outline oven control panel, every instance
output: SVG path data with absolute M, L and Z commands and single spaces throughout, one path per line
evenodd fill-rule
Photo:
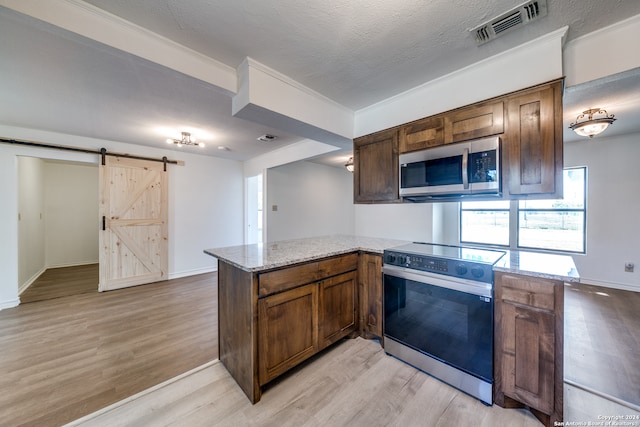
M 385 250 L 383 259 L 384 264 L 398 266 L 423 271 L 488 283 L 493 283 L 493 276 L 492 265 L 473 262 L 462 260 L 456 260 L 431 256 L 421 255 Z

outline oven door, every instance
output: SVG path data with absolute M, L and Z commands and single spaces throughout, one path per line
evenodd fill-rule
M 489 383 L 493 381 L 493 317 L 492 286 L 463 279 L 452 279 L 445 276 L 392 266 L 385 266 L 383 270 L 384 276 L 384 336 L 404 345 Z

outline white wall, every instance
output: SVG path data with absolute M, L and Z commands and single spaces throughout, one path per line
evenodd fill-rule
M 306 161 L 300 161 L 267 170 L 266 181 L 267 192 L 265 209 L 266 215 L 266 233 L 268 242 L 280 240 L 323 235 L 346 234 L 354 234 L 353 175 L 345 169 L 322 165 Z M 272 211 L 272 205 L 277 205 L 277 211 Z
M 572 256 L 583 282 L 640 291 L 640 223 L 637 216 L 640 211 L 640 168 L 637 163 L 640 158 L 640 134 L 636 134 L 606 138 L 606 132 L 594 138 L 564 144 L 565 167 L 578 166 L 587 166 L 587 254 Z M 635 273 L 624 273 L 624 262 L 634 262 L 636 266 Z
M 146 147 L 122 143 L 5 126 L 0 125 L 0 133 L 3 137 L 94 149 L 105 147 L 108 151 L 123 152 L 145 156 L 159 157 L 166 156 L 170 159 L 185 161 L 185 166 L 169 165 L 169 277 L 174 278 L 214 270 L 217 265 L 214 259 L 202 252 L 207 248 L 243 244 L 243 165 L 239 162 L 193 154 L 183 151 Z M 39 148 L 0 144 L 0 262 L 0 309 L 18 305 L 18 184 L 17 155 L 98 164 L 98 155 L 77 153 Z
M 432 203 L 404 203 L 402 204 L 355 204 L 355 234 L 364 236 L 416 241 L 431 242 L 433 218 L 432 213 Z
M 94 164 L 88 164 L 52 161 L 44 161 L 44 207 L 46 245 L 46 267 L 51 268 L 94 263 L 98 263 L 98 230 L 99 226 L 98 213 L 98 167 Z
M 18 245 L 19 261 L 18 274 L 21 291 L 34 281 L 46 268 L 45 235 L 44 180 L 44 163 L 41 159 L 30 157 L 17 157 L 18 183 L 18 235 L 19 241 Z

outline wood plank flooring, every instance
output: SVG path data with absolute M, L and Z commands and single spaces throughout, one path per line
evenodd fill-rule
M 583 284 L 565 286 L 565 355 L 564 374 L 566 379 L 589 388 L 631 403 L 640 406 L 640 310 L 640 293 Z
M 96 416 L 71 423 L 68 427 L 151 426 L 333 426 L 400 426 L 457 427 L 461 426 L 538 427 L 543 425 L 526 410 L 485 406 L 477 400 L 385 354 L 377 342 L 357 338 L 339 343 L 285 376 L 268 390 L 256 405 L 252 405 L 221 363 L 216 363 L 151 393 L 140 396 L 120 406 L 111 408 Z M 600 398 L 576 388 L 565 385 L 565 420 L 586 425 L 599 422 L 598 416 L 640 416 L 639 412 Z
M 83 416 L 190 370 L 217 358 L 217 285 L 216 274 L 212 273 L 103 293 L 89 293 L 26 304 L 0 312 L 0 426 L 58 426 Z
M 217 363 L 207 369 L 90 420 L 72 424 L 79 426 L 241 426 L 480 426 L 507 426 L 540 427 L 539 421 L 526 411 L 489 407 L 394 358 L 386 355 L 377 342 L 357 338 L 342 342 L 291 372 L 267 390 L 258 404 L 252 405 L 221 364 Z
M 85 265 L 46 269 L 20 296 L 21 304 L 87 293 L 97 293 L 99 277 L 98 264 L 90 264 Z
M 0 426 L 58 426 L 71 421 L 75 425 L 187 426 L 234 425 L 267 425 L 460 426 L 541 426 L 527 411 L 487 406 L 385 354 L 377 342 L 360 339 L 346 340 L 273 382 L 257 405 L 252 406 L 221 364 L 216 363 L 149 393 L 144 390 L 217 359 L 216 274 L 206 274 L 161 283 L 102 293 L 90 293 L 27 304 L 0 312 Z M 575 387 L 565 385 L 565 420 L 597 422 L 597 415 L 640 414 L 634 409 L 608 401 Z M 610 327 L 622 324 L 633 333 L 638 333 L 638 314 L 625 310 L 620 319 L 599 312 L 601 299 L 592 295 L 596 305 L 572 302 L 573 294 L 568 296 L 566 333 L 593 315 L 595 323 L 613 323 Z M 598 349 L 599 338 L 582 336 L 583 348 L 574 343 L 564 346 L 568 359 L 586 357 Z M 126 403 L 110 409 L 95 418 L 73 421 L 122 399 L 131 399 Z M 579 374 L 583 370 L 567 360 L 564 371 Z M 634 366 L 639 349 L 630 341 L 635 350 L 624 364 Z M 588 374 L 597 377 L 604 374 L 600 370 Z M 575 332 L 576 340 L 586 332 Z M 637 381 L 630 388 L 638 390 Z M 624 294 L 624 299 L 637 296 Z M 584 305 L 580 311 L 574 305 Z

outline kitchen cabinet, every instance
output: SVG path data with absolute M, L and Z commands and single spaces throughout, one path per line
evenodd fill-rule
M 360 320 L 361 330 L 361 335 L 367 338 L 381 338 L 383 334 L 382 321 L 383 317 L 382 306 L 383 289 L 382 278 L 382 255 L 367 253 L 362 253 L 360 256 L 358 274 L 360 293 L 360 310 L 361 316 Z
M 408 152 L 426 149 L 444 144 L 444 121 L 443 117 L 428 117 L 405 125 L 400 128 L 399 141 L 399 154 Z
M 507 128 L 503 140 L 503 192 L 507 198 L 533 197 L 538 198 L 561 198 L 563 190 L 563 150 L 562 127 L 562 80 L 553 82 L 507 96 Z
M 504 129 L 504 104 L 502 100 L 486 102 L 476 104 L 458 109 L 444 114 L 444 143 L 454 143 L 503 133 Z
M 318 351 L 318 287 L 316 283 L 299 287 L 264 298 L 259 300 L 259 376 L 260 386 L 265 384 L 311 356 Z
M 218 261 L 219 352 L 221 361 L 251 401 L 255 403 L 260 400 L 262 386 L 336 341 L 358 330 L 358 288 L 357 284 L 358 252 L 330 257 L 266 271 L 254 272 L 246 271 L 222 260 Z
M 354 144 L 354 203 L 365 203 L 396 202 L 400 201 L 399 195 L 398 156 L 398 129 L 391 129 L 355 139 Z
M 563 182 L 562 96 L 563 79 L 532 87 L 402 125 L 397 127 L 354 139 L 354 203 L 393 203 L 402 201 L 399 197 L 398 154 L 495 135 L 501 136 L 502 144 L 502 191 L 504 199 L 549 199 L 562 197 Z
M 496 272 L 494 285 L 495 297 L 495 340 L 494 363 L 494 402 L 501 407 L 526 407 L 547 426 L 553 426 L 555 422 L 562 422 L 563 412 L 563 323 L 564 283 L 560 281 L 500 272 Z
M 357 271 L 352 271 L 324 280 L 319 283 L 319 310 L 320 324 L 319 349 L 323 349 L 348 335 L 356 330 L 358 324 L 357 315 Z

